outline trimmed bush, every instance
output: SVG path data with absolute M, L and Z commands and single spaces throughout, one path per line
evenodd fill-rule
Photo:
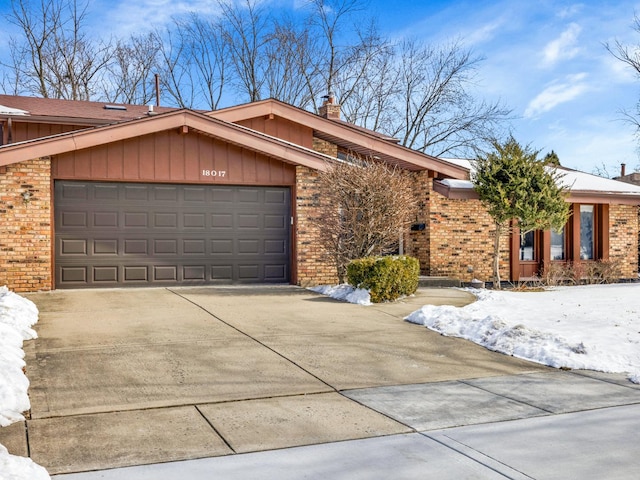
M 347 280 L 349 284 L 355 287 L 369 290 L 372 302 L 377 303 L 396 300 L 402 296 L 411 295 L 417 291 L 419 275 L 419 262 L 416 258 L 403 256 L 387 256 L 383 257 L 369 257 L 351 261 L 347 266 Z

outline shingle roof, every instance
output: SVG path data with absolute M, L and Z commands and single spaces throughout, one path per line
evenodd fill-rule
M 80 120 L 84 123 L 102 124 L 134 119 L 147 116 L 150 107 L 143 105 L 111 104 L 107 102 L 79 101 L 5 95 L 0 95 L 0 106 L 21 110 L 28 114 L 13 114 L 6 112 L 0 107 L 0 116 L 16 115 L 16 119 L 25 120 L 25 116 L 38 118 L 45 117 L 62 121 Z M 154 112 L 161 113 L 177 110 L 176 108 L 166 107 L 154 107 Z

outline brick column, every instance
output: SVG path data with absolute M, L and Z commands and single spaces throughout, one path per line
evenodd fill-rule
M 12 291 L 25 292 L 52 289 L 52 240 L 51 207 L 52 203 L 51 180 L 51 163 L 49 157 L 43 158 L 6 166 L 0 174 L 0 284 L 6 284 Z

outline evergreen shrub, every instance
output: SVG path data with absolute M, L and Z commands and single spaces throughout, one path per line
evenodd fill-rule
M 413 294 L 417 291 L 420 270 L 419 262 L 416 258 L 404 256 L 385 256 L 383 257 L 369 257 L 351 261 L 347 266 L 347 280 L 349 284 L 357 288 L 369 290 L 372 303 L 378 303 L 389 301 L 393 301 L 401 297 Z

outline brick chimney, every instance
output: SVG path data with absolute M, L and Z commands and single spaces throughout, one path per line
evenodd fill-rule
M 339 120 L 341 117 L 341 106 L 335 102 L 335 97 L 333 93 L 329 91 L 329 94 L 323 97 L 324 101 L 323 105 L 319 109 L 318 114 L 322 117 L 328 119 L 334 119 Z

